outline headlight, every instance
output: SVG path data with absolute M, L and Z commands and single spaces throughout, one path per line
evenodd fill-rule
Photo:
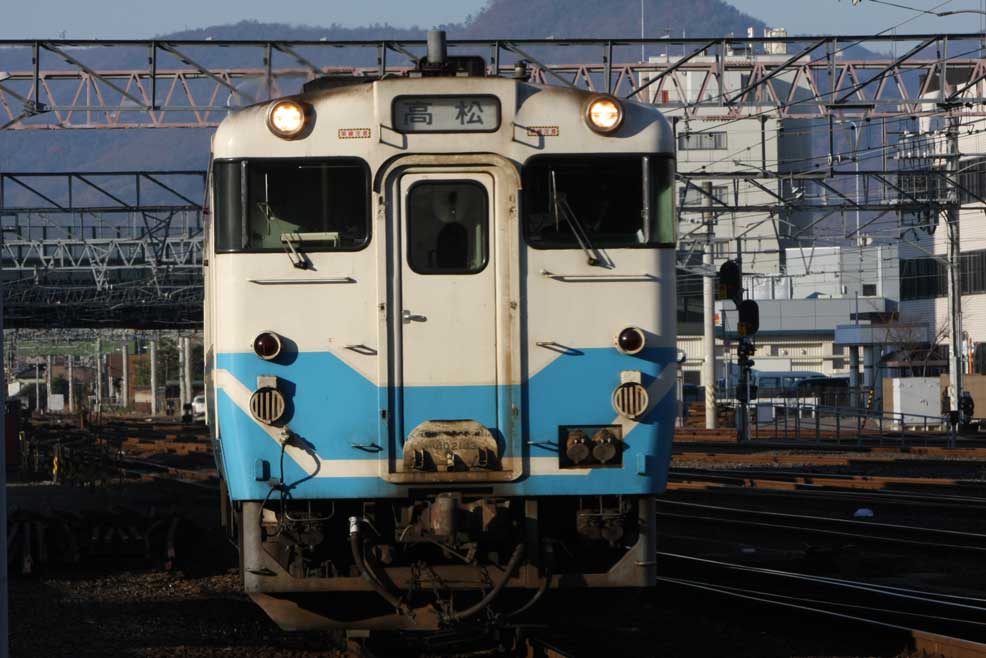
M 305 106 L 295 100 L 279 100 L 270 105 L 267 115 L 267 124 L 272 133 L 284 139 L 292 139 L 300 135 L 305 128 L 307 119 L 307 114 Z
M 601 96 L 593 99 L 586 108 L 586 121 L 590 128 L 599 133 L 608 134 L 613 132 L 619 128 L 623 120 L 623 106 L 617 99 L 607 96 Z

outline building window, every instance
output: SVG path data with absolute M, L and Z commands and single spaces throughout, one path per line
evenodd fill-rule
M 704 150 L 727 149 L 727 133 L 723 131 L 709 132 L 683 133 L 678 135 L 678 150 Z
M 946 296 L 947 292 L 947 269 L 942 260 L 935 258 L 902 259 L 900 272 L 901 294 L 901 300 L 929 299 Z
M 679 187 L 679 207 L 688 206 L 704 206 L 709 200 L 701 183 L 694 183 L 690 185 Z M 725 205 L 729 203 L 729 185 L 713 185 L 711 193 L 715 200 L 711 204 L 717 206 Z
M 961 288 L 963 294 L 973 294 L 986 292 L 986 250 L 963 253 L 961 256 L 961 264 L 960 268 L 961 276 Z
M 867 297 L 875 297 L 877 294 L 877 284 L 865 284 L 865 282 L 862 286 L 862 296 Z
M 677 322 L 682 323 L 689 323 L 700 324 L 703 320 L 704 311 L 703 292 L 703 280 L 701 276 L 679 268 L 677 272 L 676 282 L 677 294 Z
M 902 199 L 907 199 L 908 194 L 919 200 L 944 200 L 945 191 L 941 183 L 941 177 L 936 173 L 928 171 L 912 171 L 898 173 L 898 186 L 907 194 L 902 195 Z
M 902 300 L 927 299 L 946 296 L 948 288 L 947 265 L 939 258 L 902 259 L 900 274 Z M 960 276 L 962 295 L 986 293 L 986 249 L 962 253 L 960 261 Z
M 979 158 L 960 161 L 960 173 L 958 182 L 959 186 L 959 198 L 961 204 L 975 203 L 982 199 L 986 198 L 986 158 Z

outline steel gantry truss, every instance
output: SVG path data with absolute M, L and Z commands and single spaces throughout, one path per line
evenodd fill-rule
M 205 171 L 166 171 L 160 172 L 70 173 L 66 174 L 0 173 L 0 209 L 4 230 L 0 254 L 7 326 L 193 326 L 201 323 L 202 209 L 201 202 L 205 181 Z
M 762 136 L 759 154 L 729 151 L 712 166 L 680 166 L 683 266 L 694 273 L 709 274 L 691 252 L 705 249 L 719 219 L 747 215 L 749 221 L 736 238 L 769 222 L 781 243 L 801 245 L 850 240 L 879 226 L 887 239 L 901 239 L 917 231 L 933 231 L 949 200 L 907 186 L 885 154 L 896 147 L 883 133 L 882 166 L 859 166 L 858 138 L 849 159 L 857 168 L 847 171 L 839 140 L 844 124 L 940 117 L 986 125 L 986 38 L 979 34 L 686 39 L 450 40 L 451 53 L 483 56 L 489 72 L 507 76 L 523 61 L 532 81 L 607 92 L 660 106 L 673 117 L 677 135 L 715 131 L 736 122 L 779 120 L 807 120 L 820 134 L 815 155 L 792 171 L 767 158 Z M 0 203 L 4 232 L 0 251 L 8 326 L 79 326 L 186 327 L 201 323 L 202 207 L 204 171 L 43 174 L 0 173 Z M 233 108 L 299 90 L 301 83 L 323 76 L 352 76 L 373 79 L 405 73 L 425 54 L 425 41 L 0 41 L 0 130 L 57 130 L 87 128 L 211 128 Z M 926 166 L 916 174 L 939 180 L 921 189 L 964 188 L 940 168 Z M 837 219 L 847 213 L 868 213 L 854 229 Z M 648 62 L 633 61 L 642 45 L 651 50 Z M 986 203 L 971 190 L 963 190 L 981 208 Z M 853 182 L 862 185 L 863 195 L 847 192 Z
M 772 113 L 789 118 L 815 118 L 829 115 L 879 117 L 921 113 L 926 92 L 940 76 L 956 84 L 944 97 L 982 104 L 986 69 L 982 34 L 731 38 L 479 40 L 449 40 L 452 52 L 483 55 L 490 71 L 508 76 L 518 60 L 528 61 L 535 82 L 569 85 L 660 103 L 666 90 L 694 89 L 692 98 L 669 105 L 683 108 L 688 116 L 735 118 Z M 351 75 L 374 78 L 406 72 L 424 53 L 425 41 L 334 41 L 0 40 L 0 127 L 17 129 L 207 127 L 217 125 L 231 105 L 237 106 L 296 91 L 304 81 L 327 75 Z M 633 62 L 631 56 L 643 44 L 655 55 L 646 62 Z M 865 48 L 903 53 L 895 56 L 873 56 Z M 739 84 L 728 83 L 729 73 L 740 73 Z M 969 108 L 963 112 L 984 115 L 983 107 Z M 773 52 L 791 53 L 783 58 L 767 57 Z

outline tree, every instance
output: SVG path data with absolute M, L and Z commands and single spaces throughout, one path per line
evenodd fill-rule
M 180 375 L 179 366 L 178 349 L 176 340 L 166 338 L 162 338 L 159 342 L 157 351 L 158 361 L 158 372 L 159 382 L 163 384 L 169 381 L 178 379 Z
M 151 379 L 150 375 L 151 369 L 151 365 L 150 352 L 148 351 L 140 355 L 135 361 L 133 371 L 135 386 L 142 387 L 149 386 Z
M 63 376 L 58 376 L 52 380 L 52 393 L 56 395 L 60 394 L 67 397 L 68 391 L 68 380 Z

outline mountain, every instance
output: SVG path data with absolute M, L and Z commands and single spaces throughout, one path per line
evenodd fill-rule
M 208 160 L 210 129 L 156 129 L 152 130 L 0 131 L 0 168 L 4 171 L 59 171 L 205 168 Z M 436 26 L 447 30 L 450 38 L 540 38 L 561 37 L 628 38 L 640 35 L 640 4 L 635 0 L 600 2 L 596 0 L 491 0 L 478 14 L 461 23 Z M 350 27 L 333 24 L 326 27 L 242 21 L 231 24 L 204 27 L 160 35 L 161 40 L 339 40 L 424 39 L 427 27 L 400 28 L 385 24 Z M 690 0 L 685 7 L 680 0 L 645 0 L 645 33 L 651 37 L 666 34 L 694 36 L 745 35 L 749 26 L 762 34 L 763 22 L 744 14 L 721 0 Z M 139 49 L 103 49 L 89 53 L 74 49 L 71 54 L 95 69 L 146 67 L 146 52 Z M 228 66 L 243 63 L 243 54 L 236 48 L 186 48 L 185 55 L 211 66 Z M 30 69 L 30 51 L 12 48 L 0 50 L 0 71 Z M 328 63 L 322 53 L 319 63 L 373 65 L 376 55 L 374 48 L 355 53 L 340 49 Z M 597 49 L 572 48 L 555 50 L 567 63 L 601 56 Z M 613 54 L 616 61 L 639 58 L 639 49 L 623 48 Z M 51 54 L 45 56 L 45 67 L 57 68 L 63 65 Z M 158 56 L 161 68 L 175 64 L 168 54 Z M 251 61 L 260 61 L 254 47 Z
M 450 36 L 481 38 L 495 38 L 507 35 L 516 38 L 579 37 L 603 38 L 640 36 L 640 4 L 634 0 L 625 0 L 601 2 L 597 0 L 493 0 L 467 24 L 450 30 Z M 660 36 L 668 32 L 673 35 L 702 36 L 745 35 L 747 27 L 756 27 L 760 33 L 765 23 L 741 12 L 722 0 L 690 0 L 686 3 L 677 0 L 645 0 L 645 34 L 650 37 Z

